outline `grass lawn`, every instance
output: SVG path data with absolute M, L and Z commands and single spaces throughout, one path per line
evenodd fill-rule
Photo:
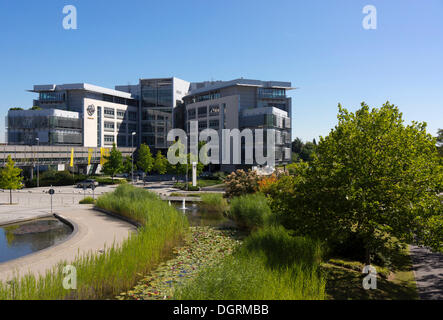
M 200 197 L 200 194 L 191 193 L 191 194 L 182 193 L 176 192 L 174 192 L 168 195 L 171 197 Z
M 219 180 L 209 179 L 198 179 L 198 186 L 203 187 L 213 186 L 218 185 L 223 185 L 223 182 Z
M 355 261 L 332 259 L 322 265 L 327 278 L 326 289 L 327 298 L 334 300 L 366 300 L 370 299 L 381 300 L 413 300 L 418 299 L 418 293 L 414 276 L 412 269 L 412 264 L 409 253 L 409 248 L 395 258 L 391 272 L 384 268 L 375 266 L 378 274 L 377 281 L 377 289 L 373 290 L 367 290 L 363 289 L 362 282 L 364 276 L 361 272 L 363 265 L 362 263 Z

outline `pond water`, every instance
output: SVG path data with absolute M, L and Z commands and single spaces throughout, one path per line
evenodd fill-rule
M 173 204 L 179 211 L 184 213 L 188 218 L 190 226 L 200 226 L 223 227 L 233 227 L 233 222 L 226 218 L 221 214 L 214 211 L 203 209 L 196 203 L 186 202 L 186 210 L 182 210 L 182 203 L 174 202 Z
M 71 227 L 55 218 L 51 218 L 47 219 L 41 219 L 25 223 L 4 226 L 0 226 L 0 263 L 21 257 L 46 248 L 64 241 L 73 231 Z

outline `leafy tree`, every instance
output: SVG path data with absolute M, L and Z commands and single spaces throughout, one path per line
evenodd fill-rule
M 126 173 L 131 173 L 133 169 L 135 171 L 137 167 L 135 162 L 133 165 L 132 161 L 132 157 L 128 155 L 129 156 L 126 156 L 123 162 L 123 169 L 122 171 Z
M 104 164 L 102 169 L 105 174 L 110 175 L 111 175 L 112 181 L 114 181 L 114 177 L 116 174 L 121 172 L 123 168 L 123 161 L 121 152 L 116 148 L 116 144 L 114 143 L 109 155 L 104 157 L 106 161 Z
M 42 110 L 42 108 L 38 106 L 34 106 L 29 109 L 31 110 Z
M 311 161 L 313 157 L 313 154 L 316 148 L 316 145 L 312 142 L 306 142 L 302 148 L 302 149 L 299 155 L 301 160 L 306 161 Z
M 404 243 L 415 243 L 428 246 L 436 250 L 443 250 L 443 206 L 438 194 L 442 191 L 443 172 L 436 150 L 436 139 L 426 133 L 426 124 L 414 122 L 410 125 L 405 126 L 399 109 L 388 102 L 380 108 L 370 109 L 364 102 L 354 114 L 339 106 L 338 124 L 326 138 L 321 137 L 311 164 L 296 176 L 282 177 L 270 192 L 271 205 L 284 225 L 301 233 L 314 235 L 325 240 L 342 239 L 350 235 L 356 235 L 363 243 L 366 263 L 370 263 L 372 255 L 385 249 L 387 244 L 394 244 L 391 249 L 400 244 L 391 242 L 395 238 Z
M 292 143 L 292 152 L 297 153 L 295 154 L 300 154 L 301 151 L 304 145 L 304 144 L 301 139 L 297 137 Z
M 317 143 L 315 139 L 313 139 L 313 142 L 309 142 L 303 143 L 301 139 L 300 138 L 296 138 L 292 143 L 292 150 L 293 154 L 294 154 L 292 158 L 295 159 L 292 161 L 297 161 L 297 162 L 301 160 L 306 161 L 311 161 L 312 159 L 313 152 L 314 152 L 317 145 Z
M 137 165 L 138 168 L 142 170 L 147 174 L 147 173 L 151 172 L 152 169 L 154 164 L 154 159 L 151 153 L 149 146 L 143 143 L 140 147 L 138 154 Z
M 166 158 L 160 151 L 158 151 L 154 162 L 153 168 L 157 173 L 161 174 L 165 174 L 167 171 L 168 160 Z
M 22 181 L 23 177 L 20 176 L 22 170 L 15 167 L 15 163 L 12 159 L 10 154 L 7 159 L 6 166 L 0 170 L 0 187 L 3 189 L 10 189 L 10 204 L 12 204 L 12 190 L 19 189 L 22 185 Z
M 439 129 L 437 135 L 437 147 L 440 155 L 443 156 L 443 129 Z

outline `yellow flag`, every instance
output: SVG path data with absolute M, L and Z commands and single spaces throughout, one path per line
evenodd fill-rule
M 104 158 L 107 156 L 109 156 L 109 149 L 107 148 L 101 147 L 100 150 L 101 155 L 100 156 L 100 164 L 103 165 L 108 161 Z
M 88 165 L 92 164 L 91 163 L 91 160 L 93 152 L 93 149 L 88 149 Z
M 74 148 L 71 148 L 71 154 L 70 163 L 70 167 L 73 167 L 74 165 Z

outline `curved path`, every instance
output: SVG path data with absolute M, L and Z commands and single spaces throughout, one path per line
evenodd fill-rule
M 443 300 L 443 254 L 439 253 L 434 253 L 425 248 L 416 246 L 411 246 L 410 251 L 412 259 L 414 273 L 416 280 L 420 298 L 424 300 Z
M 28 273 L 39 274 L 43 274 L 61 261 L 73 261 L 78 254 L 81 255 L 88 252 L 94 252 L 99 253 L 106 247 L 111 246 L 114 242 L 118 244 L 125 240 L 131 232 L 137 230 L 134 226 L 124 221 L 109 216 L 105 214 L 92 209 L 92 206 L 77 206 L 72 208 L 57 208 L 55 213 L 72 223 L 75 229 L 72 235 L 64 242 L 26 256 L 0 264 L 0 281 L 6 281 L 10 279 L 15 275 L 23 275 Z

